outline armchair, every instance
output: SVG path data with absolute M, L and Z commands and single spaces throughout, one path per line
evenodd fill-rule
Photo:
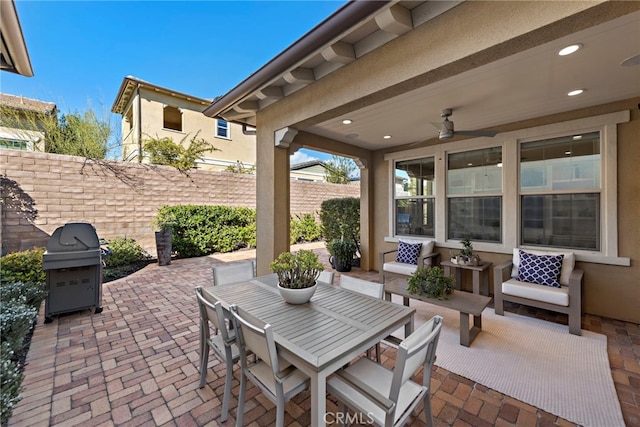
M 398 244 L 398 248 L 386 251 L 380 253 L 380 266 L 379 281 L 384 284 L 386 278 L 395 278 L 397 277 L 406 278 L 412 275 L 419 266 L 434 266 L 438 264 L 439 253 L 434 251 L 435 241 L 431 240 L 400 238 Z M 414 264 L 413 259 L 406 259 L 403 255 L 403 249 L 419 243 L 421 245 Z
M 519 248 L 514 248 L 512 260 L 506 262 L 494 267 L 494 310 L 497 315 L 504 315 L 504 301 L 508 301 L 567 314 L 570 334 L 581 335 L 581 299 L 583 280 L 583 271 L 575 268 L 575 254 L 571 252 L 548 252 L 528 250 L 523 252 L 536 256 L 545 256 L 563 255 L 559 278 L 559 287 L 547 286 L 518 280 L 521 262 Z

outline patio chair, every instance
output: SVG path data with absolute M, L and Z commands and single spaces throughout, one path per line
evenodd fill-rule
M 334 281 L 334 272 L 332 271 L 321 271 L 317 280 L 318 282 L 322 282 L 328 284 L 333 285 Z
M 345 405 L 364 414 L 365 419 L 378 425 L 387 427 L 404 425 L 415 408 L 423 401 L 426 422 L 429 427 L 433 425 L 431 412 L 430 389 L 430 378 L 443 318 L 436 315 L 401 342 L 397 351 L 395 367 L 393 371 L 364 357 L 346 368 L 337 372 L 327 383 L 327 390 L 340 401 L 340 412 L 344 413 Z M 410 377 L 423 365 L 423 385 L 416 384 Z
M 431 240 L 400 238 L 398 242 L 398 248 L 380 253 L 380 282 L 384 284 L 387 278 L 407 278 L 413 274 L 419 266 L 431 266 L 438 265 L 439 252 L 434 252 L 435 241 Z M 396 255 L 394 259 L 390 256 Z
M 215 286 L 241 282 L 250 280 L 256 277 L 255 270 L 255 261 L 243 261 L 234 263 L 213 267 L 213 285 Z
M 382 299 L 384 295 L 384 284 L 373 282 L 345 275 L 341 275 L 340 280 L 340 287 L 352 291 L 379 299 Z M 380 343 L 376 343 L 375 347 L 376 351 L 376 360 L 379 364 L 381 361 L 381 348 Z M 371 348 L 367 352 L 367 357 L 371 358 Z
M 226 371 L 225 384 L 221 416 L 221 421 L 225 421 L 228 415 L 229 399 L 231 392 L 231 384 L 233 377 L 233 364 L 239 360 L 240 352 L 238 347 L 235 342 L 235 331 L 227 329 L 225 318 L 222 307 L 219 301 L 208 293 L 204 293 L 201 287 L 196 287 L 196 294 L 198 302 L 200 314 L 200 388 L 204 387 L 206 379 L 207 367 L 210 347 L 214 351 L 218 358 L 226 364 Z M 211 337 L 211 327 L 213 327 L 214 335 Z
M 284 406 L 291 398 L 309 387 L 310 379 L 302 372 L 278 356 L 271 326 L 252 316 L 233 304 L 230 310 L 237 334 L 240 350 L 241 377 L 236 424 L 239 427 L 243 425 L 243 416 L 247 377 L 268 398 L 276 405 L 276 427 L 284 426 Z M 257 357 L 256 361 L 250 365 L 247 358 L 248 349 L 252 351 Z
M 582 292 L 584 271 L 575 268 L 575 254 L 571 252 L 553 252 L 529 250 L 522 250 L 514 247 L 512 259 L 494 267 L 494 310 L 496 315 L 504 315 L 504 301 L 508 301 L 561 313 L 568 314 L 569 333 L 582 336 L 581 325 Z M 561 255 L 559 262 L 553 260 Z M 521 257 L 525 257 L 524 266 Z

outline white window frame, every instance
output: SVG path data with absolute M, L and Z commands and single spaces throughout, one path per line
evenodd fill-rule
M 521 142 L 546 139 L 578 133 L 601 132 L 601 214 L 600 230 L 601 247 L 599 251 L 573 250 L 578 261 L 615 265 L 630 266 L 630 258 L 618 256 L 617 171 L 617 124 L 630 121 L 630 112 L 625 110 L 617 112 L 498 134 L 495 138 L 476 138 L 385 154 L 383 159 L 388 162 L 389 220 L 386 241 L 397 242 L 398 236 L 394 235 L 394 177 L 396 161 L 435 156 L 435 178 L 436 212 L 435 239 L 438 247 L 460 249 L 459 241 L 446 239 L 446 197 L 446 164 L 447 154 L 457 152 L 500 146 L 502 147 L 503 174 L 502 209 L 502 243 L 474 242 L 474 250 L 508 254 L 516 247 L 527 248 L 520 244 L 520 178 L 519 147 Z M 557 247 L 549 247 L 548 250 L 557 251 Z M 534 249 L 544 250 L 546 248 L 537 246 Z
M 231 139 L 230 131 L 231 126 L 229 121 L 220 119 L 216 119 L 216 123 L 215 136 L 216 138 L 227 139 Z M 218 134 L 218 130 L 220 127 L 220 123 L 221 121 L 226 123 L 226 135 L 224 136 Z
M 396 211 L 395 204 L 397 200 L 409 200 L 413 199 L 418 200 L 433 200 L 436 207 L 434 210 L 434 224 L 436 223 L 437 213 L 437 200 L 436 196 L 437 190 L 434 186 L 434 195 L 406 196 L 395 196 L 395 180 L 396 162 L 410 159 L 397 159 L 392 162 L 392 192 L 392 196 L 391 223 L 391 234 L 395 230 L 396 220 Z M 395 235 L 414 239 L 426 239 L 431 240 L 435 238 L 435 224 L 434 227 L 434 236 L 420 235 L 409 234 L 405 235 Z M 434 157 L 434 167 L 437 162 L 437 158 L 435 156 L 425 155 L 418 158 L 425 158 Z M 434 180 L 437 178 L 434 175 Z

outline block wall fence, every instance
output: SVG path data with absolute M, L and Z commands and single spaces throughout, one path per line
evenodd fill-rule
M 152 222 L 159 207 L 166 205 L 220 205 L 256 208 L 256 176 L 191 169 L 186 175 L 171 167 L 112 161 L 93 161 L 79 157 L 6 149 L 0 149 L 0 175 L 2 182 L 0 212 L 0 237 L 2 254 L 45 246 L 50 236 L 56 228 L 70 222 L 89 222 L 95 227 L 99 236 L 108 240 L 117 237 L 133 237 L 146 251 L 155 256 L 155 240 Z M 322 201 L 331 198 L 360 197 L 360 183 L 344 185 L 291 180 L 291 212 L 318 214 Z

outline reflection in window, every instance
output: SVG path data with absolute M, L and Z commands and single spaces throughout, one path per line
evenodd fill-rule
M 178 131 L 182 131 L 182 113 L 180 109 L 176 107 L 165 105 L 163 111 L 163 126 L 165 129 L 169 129 Z
M 474 240 L 490 242 L 501 242 L 502 170 L 502 150 L 499 146 L 490 148 L 449 154 L 447 160 L 447 172 L 448 220 L 447 227 L 449 239 L 458 239 L 469 238 Z
M 410 235 L 434 237 L 435 202 L 434 185 L 435 181 L 434 158 L 430 157 L 396 162 L 394 178 L 395 216 L 395 235 Z
M 598 132 L 582 134 L 532 142 L 522 143 L 520 147 L 521 238 L 523 244 L 577 249 L 600 250 L 600 206 L 601 168 L 600 137 Z

